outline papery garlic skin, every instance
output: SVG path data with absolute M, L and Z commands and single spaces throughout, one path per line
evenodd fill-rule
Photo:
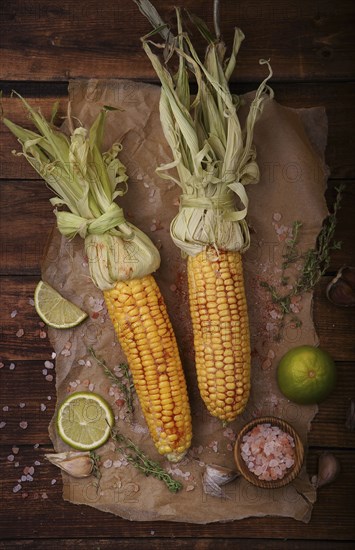
M 335 480 L 338 476 L 340 472 L 340 463 L 336 456 L 329 452 L 325 452 L 320 455 L 318 463 L 318 473 L 317 477 L 315 481 L 315 487 L 319 488 L 330 483 Z
M 240 475 L 238 472 L 222 466 L 216 465 L 210 464 L 212 465 L 206 464 L 205 471 L 203 477 L 203 488 L 205 493 L 213 496 L 220 497 L 220 498 L 225 496 L 221 487 L 226 484 L 230 482 Z
M 90 456 L 90 452 L 71 452 L 48 454 L 44 455 L 50 462 L 58 467 L 64 471 L 71 476 L 77 478 L 85 478 L 91 475 L 93 470 L 94 462 Z

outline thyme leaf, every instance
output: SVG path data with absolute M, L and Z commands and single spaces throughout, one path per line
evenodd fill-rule
M 132 414 L 134 410 L 133 397 L 134 386 L 132 380 L 131 374 L 128 365 L 124 363 L 119 363 L 119 368 L 123 374 L 122 378 L 117 377 L 112 370 L 109 369 L 104 361 L 97 356 L 93 348 L 89 348 L 90 353 L 96 361 L 102 368 L 105 375 L 115 384 L 119 387 L 124 396 L 128 412 Z
M 100 481 L 102 476 L 100 468 L 100 457 L 94 450 L 89 452 L 90 456 L 90 457 L 93 462 L 93 468 L 92 473 L 93 475 L 96 479 L 96 490 L 98 490 L 100 486 Z
M 297 248 L 299 241 L 302 222 L 297 220 L 293 223 L 291 236 L 287 242 L 285 250 L 282 256 L 283 260 L 280 281 L 281 288 L 290 284 L 290 278 L 286 273 L 287 268 L 292 264 L 297 262 L 301 262 L 300 271 L 289 292 L 284 293 L 280 292 L 276 286 L 262 280 L 259 284 L 269 292 L 272 302 L 278 307 L 280 315 L 278 331 L 274 338 L 280 341 L 282 331 L 285 325 L 286 316 L 292 315 L 291 322 L 297 327 L 302 326 L 302 321 L 291 311 L 292 298 L 303 294 L 312 291 L 321 278 L 326 272 L 330 265 L 331 251 L 341 248 L 341 242 L 334 239 L 339 209 L 340 209 L 342 196 L 345 186 L 344 184 L 340 184 L 336 189 L 337 193 L 332 211 L 325 220 L 318 236 L 315 248 L 311 248 L 303 254 L 299 255 Z
M 132 464 L 136 468 L 147 476 L 152 476 L 164 482 L 171 493 L 176 493 L 183 487 L 182 483 L 176 480 L 165 470 L 159 465 L 159 463 L 151 459 L 129 438 L 118 432 L 111 429 L 111 437 L 118 445 L 116 448 L 117 451 L 124 455 L 128 462 Z

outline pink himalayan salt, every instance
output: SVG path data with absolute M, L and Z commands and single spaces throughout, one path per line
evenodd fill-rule
M 241 448 L 241 456 L 247 465 L 249 470 L 257 476 L 261 480 L 269 481 L 283 478 L 287 472 L 295 463 L 295 458 L 294 449 L 295 445 L 294 440 L 291 435 L 287 434 L 278 427 L 267 424 L 259 424 L 243 436 Z

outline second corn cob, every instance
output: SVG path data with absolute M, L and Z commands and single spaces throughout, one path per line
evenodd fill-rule
M 250 351 L 248 318 L 243 279 L 241 254 L 249 248 L 250 236 L 246 219 L 248 203 L 245 185 L 258 182 L 259 174 L 253 142 L 253 129 L 265 100 L 274 95 L 266 83 L 272 73 L 268 61 L 262 60 L 269 68 L 269 76 L 260 84 L 251 103 L 243 129 L 237 113 L 241 103 L 239 97 L 231 93 L 228 84 L 236 63 L 236 57 L 244 36 L 241 30 L 236 27 L 231 55 L 226 59 L 226 48 L 218 33 L 215 37 L 204 22 L 190 14 L 191 19 L 208 43 L 204 60 L 200 59 L 187 32 L 183 28 L 181 10 L 176 8 L 178 34 L 174 37 L 149 0 L 134 0 L 164 40 L 164 44 L 152 43 L 153 32 L 142 38 L 143 46 L 161 82 L 160 115 L 163 131 L 174 157 L 173 162 L 159 167 L 158 171 L 165 171 L 164 177 L 177 183 L 182 190 L 179 211 L 171 223 L 170 230 L 173 241 L 188 259 L 188 270 L 190 309 L 194 333 L 195 359 L 200 394 L 211 414 L 224 421 L 233 421 L 244 409 L 250 393 Z M 189 84 L 189 72 L 196 78 L 197 94 L 191 98 Z M 178 59 L 178 71 L 170 72 L 168 62 L 175 53 Z M 171 168 L 176 169 L 177 175 L 168 175 Z M 158 56 L 163 51 L 164 63 Z

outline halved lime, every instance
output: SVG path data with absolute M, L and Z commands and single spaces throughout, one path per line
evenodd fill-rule
M 334 361 L 328 353 L 323 349 L 307 345 L 303 345 L 291 349 L 282 357 L 278 366 L 277 375 L 278 386 L 281 391 L 287 398 L 296 403 L 303 404 L 314 404 L 319 403 L 325 399 L 331 392 L 334 388 L 336 383 L 336 369 Z
M 66 398 L 59 408 L 57 415 L 57 428 L 59 436 L 69 445 L 78 450 L 88 451 L 98 448 L 106 442 L 110 434 L 110 430 L 114 423 L 114 416 L 110 406 L 100 395 L 88 392 L 77 392 Z
M 52 327 L 62 329 L 70 328 L 76 326 L 89 316 L 77 306 L 65 298 L 58 292 L 48 284 L 43 281 L 40 281 L 35 289 L 34 298 L 35 307 L 38 314 L 45 323 Z

